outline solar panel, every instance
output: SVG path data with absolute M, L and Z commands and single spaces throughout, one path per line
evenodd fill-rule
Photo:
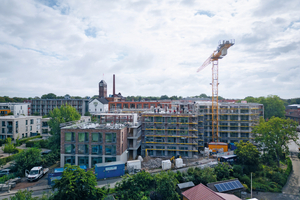
M 219 192 L 221 192 L 233 190 L 241 188 L 243 188 L 243 186 L 240 182 L 240 181 L 237 180 L 235 181 L 228 182 L 217 184 L 214 185 L 218 191 Z

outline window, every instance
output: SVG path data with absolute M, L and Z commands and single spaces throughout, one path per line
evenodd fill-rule
M 241 137 L 245 138 L 249 138 L 249 133 L 241 133 Z
M 145 141 L 148 142 L 153 142 L 154 141 L 153 137 L 145 137 Z
M 230 133 L 230 137 L 238 137 L 238 133 Z
M 102 142 L 102 133 L 92 133 L 92 142 Z
M 169 137 L 168 140 L 169 143 L 176 143 L 176 138 L 174 137 Z
M 220 137 L 228 137 L 228 133 L 220 133 Z
M 65 156 L 65 164 L 68 164 L 75 165 L 75 156 Z
M 96 165 L 94 164 L 101 163 L 102 163 L 102 157 L 93 157 L 91 158 L 92 166 L 92 167 Z
M 89 145 L 85 145 L 82 144 L 78 145 L 78 154 L 88 154 L 89 153 L 88 149 L 89 151 L 88 146 Z
M 157 137 L 156 140 L 156 142 L 164 142 L 164 138 L 162 137 Z
M 2 133 L 5 133 L 5 128 L 2 128 Z
M 105 142 L 108 143 L 115 143 L 116 141 L 116 133 L 105 133 Z
M 30 124 L 34 124 L 34 119 L 30 119 Z
M 98 155 L 98 154 L 102 155 L 103 151 L 102 153 L 102 145 L 92 145 L 91 144 L 92 154 L 96 155 L 94 154 Z
M 88 142 L 88 133 L 84 132 L 86 133 L 79 132 L 78 135 L 78 142 Z
M 105 155 L 115 155 L 116 153 L 116 145 L 105 145 Z
M 28 125 L 28 120 L 26 120 L 26 125 Z
M 30 131 L 32 131 L 32 126 L 30 126 Z
M 26 125 L 26 133 L 28 131 L 28 127 Z
M 180 138 L 179 141 L 179 143 L 188 143 L 188 139 L 186 138 Z
M 116 161 L 116 157 L 105 157 L 105 162 L 112 162 Z
M 84 165 L 88 166 L 89 162 L 89 157 L 85 156 L 79 156 L 78 159 L 78 165 Z
M 65 154 L 74 154 L 75 152 L 75 145 L 73 144 L 65 144 Z
M 74 132 L 66 132 L 65 135 L 65 141 L 68 142 L 73 142 L 75 140 L 74 137 Z
M 5 126 L 5 121 L 2 121 L 2 126 Z

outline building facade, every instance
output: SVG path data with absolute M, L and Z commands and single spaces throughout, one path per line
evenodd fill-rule
M 1 116 L 5 116 L 9 113 L 11 112 L 16 116 L 21 116 L 19 115 L 27 116 L 31 115 L 31 108 L 30 103 L 0 103 L 0 112 Z
M 40 116 L 3 116 L 5 117 L 0 117 L 0 124 L 1 130 L 0 135 L 0 139 L 5 139 L 9 137 L 13 139 L 11 140 L 20 139 L 26 137 L 36 136 L 38 134 L 44 135 L 47 133 L 43 133 L 42 130 L 45 129 L 49 130 L 49 127 L 47 123 L 46 123 L 44 127 L 42 121 L 47 121 L 47 119 L 42 119 L 42 117 Z
M 170 109 L 171 107 L 171 101 L 140 101 L 138 102 L 134 101 L 130 102 L 126 101 L 110 101 L 109 104 L 109 110 L 110 112 L 122 110 L 120 111 L 124 112 L 129 111 L 127 112 L 141 111 L 145 111 L 156 108 L 160 108 L 161 110 Z
M 107 96 L 107 83 L 103 80 L 102 79 L 99 83 L 99 98 L 106 98 Z
M 95 114 L 99 113 L 108 112 L 108 101 L 104 98 L 99 98 L 95 99 L 91 99 L 89 103 L 89 111 L 91 114 Z
M 212 103 L 201 101 L 197 102 L 181 101 L 173 101 L 172 104 L 171 109 L 161 111 L 160 113 L 148 112 L 142 113 L 142 155 L 146 155 L 156 157 L 169 157 L 177 155 L 181 155 L 183 157 L 192 157 L 198 154 L 199 151 L 208 146 L 208 143 L 212 142 Z M 218 120 L 218 142 L 232 143 L 242 141 L 248 141 L 252 142 L 253 139 L 251 133 L 252 127 L 258 123 L 260 116 L 263 116 L 263 104 L 247 103 L 225 103 L 219 103 Z
M 139 115 L 135 113 L 102 113 L 100 114 L 96 114 L 97 123 L 102 124 L 108 124 L 106 123 L 115 124 L 124 124 L 127 128 L 127 142 L 128 160 L 132 160 L 137 158 L 138 155 L 140 155 L 141 149 L 141 123 Z
M 62 168 L 65 164 L 80 165 L 85 165 L 89 168 L 91 168 L 97 163 L 104 163 L 118 161 L 127 162 L 127 127 L 122 124 L 102 124 L 82 123 L 80 124 L 76 124 L 71 126 L 67 126 L 61 129 L 61 162 L 60 164 Z
M 32 101 L 31 108 L 31 112 L 32 114 L 36 114 L 41 116 L 48 115 L 50 111 L 52 111 L 55 107 L 59 108 L 63 105 L 67 105 L 66 104 L 70 105 L 76 109 L 82 116 L 87 112 L 89 111 L 89 99 L 72 99 L 66 98 L 64 99 L 33 99 Z
M 289 105 L 286 107 L 285 114 L 286 118 L 289 118 L 293 120 L 298 122 L 300 125 L 300 104 L 291 104 L 293 105 Z

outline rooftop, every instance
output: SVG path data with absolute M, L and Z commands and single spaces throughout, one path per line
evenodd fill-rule
M 62 129 L 122 129 L 126 126 L 123 124 L 112 124 L 108 123 L 106 124 L 90 123 L 78 123 L 68 126 L 63 127 Z

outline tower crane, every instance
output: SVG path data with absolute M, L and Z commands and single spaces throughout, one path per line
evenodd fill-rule
M 212 63 L 212 84 L 211 82 L 212 88 L 212 141 L 214 142 L 218 142 L 219 138 L 218 133 L 218 84 L 219 86 L 218 77 L 218 60 L 223 58 L 223 57 L 227 55 L 227 49 L 234 45 L 235 44 L 235 40 L 222 40 L 224 41 L 219 41 L 219 43 L 217 49 L 211 54 L 197 71 L 198 72 L 205 68 L 207 66 L 211 63 Z

